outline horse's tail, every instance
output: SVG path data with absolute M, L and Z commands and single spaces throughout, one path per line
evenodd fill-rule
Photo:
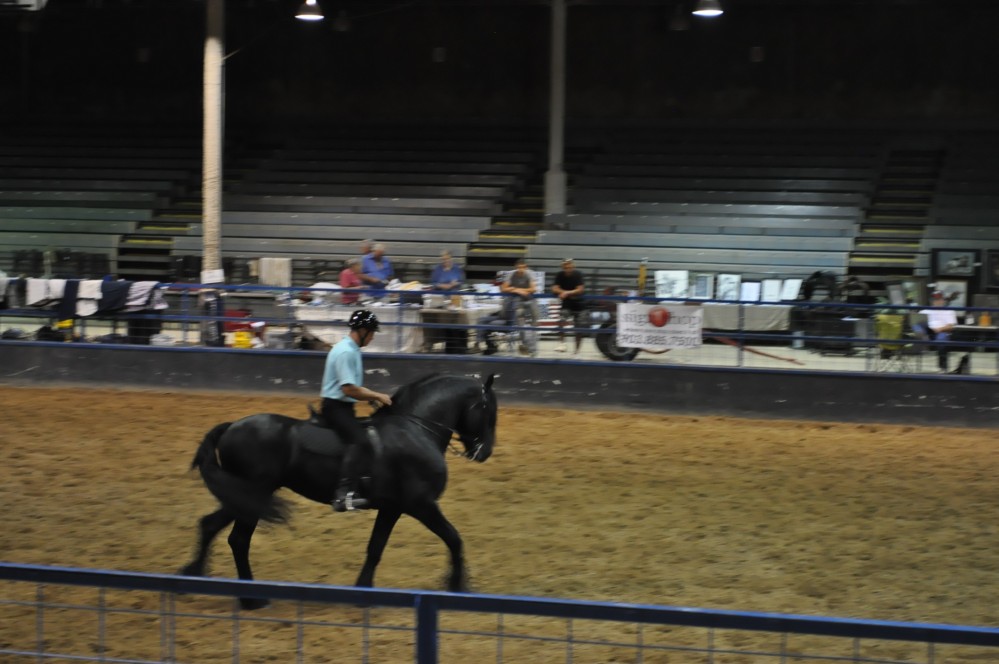
M 194 456 L 191 469 L 198 468 L 207 488 L 219 501 L 223 507 L 231 511 L 244 520 L 261 520 L 274 523 L 287 523 L 290 507 L 286 501 L 274 495 L 273 490 L 269 490 L 235 475 L 222 468 L 217 456 L 216 450 L 220 440 L 233 423 L 227 422 L 216 426 L 206 434 Z
M 216 450 L 218 443 L 222 436 L 229 428 L 233 422 L 226 422 L 216 426 L 206 434 L 198 448 L 192 461 L 190 469 L 192 470 L 203 466 L 206 461 L 214 461 L 217 466 L 216 454 Z

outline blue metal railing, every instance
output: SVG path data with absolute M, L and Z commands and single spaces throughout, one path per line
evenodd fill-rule
M 735 630 L 867 640 L 886 640 L 926 644 L 926 662 L 936 661 L 933 654 L 936 646 L 965 646 L 986 649 L 971 658 L 980 661 L 999 661 L 999 628 L 881 621 L 604 602 L 389 589 L 371 589 L 310 584 L 185 577 L 117 571 L 0 563 L 0 580 L 38 584 L 36 628 L 37 653 L 0 648 L 0 654 L 102 661 L 139 661 L 45 652 L 42 588 L 53 585 L 83 586 L 104 589 L 159 592 L 172 599 L 160 601 L 161 619 L 173 613 L 172 598 L 179 594 L 190 594 L 360 606 L 412 609 L 415 623 L 415 646 L 412 660 L 418 664 L 436 664 L 440 658 L 441 612 L 454 612 L 528 616 L 645 625 L 676 626 L 717 630 Z M 165 642 L 161 661 L 174 661 L 174 627 L 160 627 Z M 787 652 L 753 651 L 757 655 L 787 661 Z M 794 659 L 829 660 L 843 658 L 798 654 Z M 857 655 L 848 661 L 893 662 L 901 660 L 869 659 Z M 610 645 L 626 645 L 640 650 L 645 647 L 640 643 Z M 570 629 L 564 640 L 571 645 L 574 640 Z M 26 602 L 12 602 L 0 596 L 0 605 Z M 103 595 L 96 610 L 104 611 Z M 234 661 L 240 660 L 234 644 Z M 501 638 L 501 632 L 485 634 Z M 708 652 L 731 652 L 712 648 Z M 297 618 L 301 624 L 303 617 L 300 610 Z M 575 641 L 586 644 L 586 637 Z
M 793 335 L 788 331 L 751 330 L 745 327 L 744 308 L 761 305 L 781 307 L 804 314 L 814 311 L 837 311 L 843 319 L 857 320 L 866 319 L 876 313 L 911 315 L 926 308 L 920 305 L 860 304 L 841 302 L 819 302 L 789 301 L 772 303 L 696 300 L 700 303 L 739 306 L 737 330 L 704 330 L 705 342 L 724 338 L 724 342 L 741 349 L 750 345 L 780 345 L 795 344 L 818 348 L 839 344 L 872 349 L 901 340 L 876 337 L 872 329 L 839 336 L 826 333 L 806 333 L 792 325 Z M 295 313 L 276 304 L 290 301 L 294 295 L 308 292 L 318 295 L 340 293 L 339 289 L 248 285 L 211 287 L 199 284 L 162 284 L 177 300 L 176 309 L 168 313 L 140 313 L 118 314 L 106 319 L 114 321 L 149 320 L 173 325 L 180 329 L 184 343 L 198 343 L 199 328 L 206 323 L 245 323 L 250 319 L 207 315 L 198 304 L 197 293 L 205 288 L 274 297 L 276 310 L 251 318 L 275 326 L 331 327 L 342 326 L 345 322 L 319 317 L 309 317 L 309 307 L 302 307 Z M 402 313 L 394 320 L 383 320 L 383 326 L 397 339 L 401 339 L 405 328 L 418 328 L 437 331 L 458 330 L 473 335 L 483 330 L 497 330 L 491 326 L 454 322 L 444 323 L 405 319 Z M 999 339 L 993 331 L 991 336 L 970 341 L 936 341 L 907 337 L 904 342 L 922 353 L 934 347 L 943 347 L 955 352 L 971 349 L 999 351 Z M 625 302 L 660 303 L 663 299 L 650 296 L 614 295 L 592 295 L 584 298 L 607 315 L 617 304 Z M 56 318 L 53 309 L 23 309 L 0 311 L 0 318 Z M 553 326 L 514 325 L 501 328 L 506 332 L 534 334 L 555 332 Z M 987 312 L 999 322 L 999 310 L 977 307 L 948 307 L 978 317 Z M 615 335 L 616 327 L 609 325 L 600 329 L 591 328 L 586 331 L 587 336 Z M 407 291 L 365 291 L 366 296 L 398 295 Z M 498 294 L 466 293 L 479 299 L 505 297 Z M 422 295 L 455 295 L 448 291 L 421 291 Z M 736 358 L 736 366 L 743 366 L 742 355 Z M 677 304 L 688 300 L 671 300 Z M 79 321 L 85 327 L 87 318 Z

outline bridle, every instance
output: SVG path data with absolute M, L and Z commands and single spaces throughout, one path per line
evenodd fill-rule
M 465 440 L 456 429 L 436 421 L 411 413 L 404 415 L 435 436 L 448 434 L 447 449 L 455 455 L 464 457 L 470 460 L 476 460 L 484 443 L 479 442 L 483 434 L 482 430 L 471 440 Z M 484 411 L 488 407 L 485 387 L 481 393 L 481 398 L 475 403 L 467 407 L 463 413 L 464 415 L 480 408 Z M 454 445 L 453 438 L 456 434 L 465 445 L 466 451 L 462 451 Z M 470 451 L 467 448 L 474 445 Z M 431 427 L 437 427 L 437 431 Z

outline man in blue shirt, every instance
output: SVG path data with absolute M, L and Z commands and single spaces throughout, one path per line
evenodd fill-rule
M 329 427 L 335 431 L 347 447 L 342 464 L 341 476 L 332 505 L 335 511 L 341 512 L 369 507 L 369 500 L 357 495 L 359 476 L 367 464 L 370 456 L 370 447 L 367 433 L 355 417 L 354 404 L 360 400 L 377 402 L 385 406 L 391 405 L 392 401 L 390 396 L 363 387 L 363 373 L 361 349 L 372 341 L 379 328 L 379 321 L 373 313 L 367 310 L 356 310 L 347 322 L 351 332 L 330 350 L 326 359 L 321 391 L 322 403 L 322 414 Z
M 441 258 L 441 262 L 434 267 L 431 276 L 431 281 L 432 285 L 435 290 L 449 290 L 459 288 L 464 280 L 464 274 L 462 269 L 454 263 L 450 252 L 445 250 L 440 253 Z
M 362 271 L 361 278 L 369 288 L 373 288 L 384 289 L 394 276 L 394 270 L 390 261 L 385 255 L 385 246 L 381 243 L 376 243 L 372 248 L 371 252 L 363 257 L 362 262 Z

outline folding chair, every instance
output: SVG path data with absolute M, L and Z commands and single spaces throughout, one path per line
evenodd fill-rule
M 910 359 L 919 354 L 913 343 L 905 341 L 905 316 L 901 314 L 879 314 L 875 316 L 874 325 L 875 336 L 878 340 L 875 362 L 875 371 L 880 372 L 911 372 L 915 369 L 910 364 Z

